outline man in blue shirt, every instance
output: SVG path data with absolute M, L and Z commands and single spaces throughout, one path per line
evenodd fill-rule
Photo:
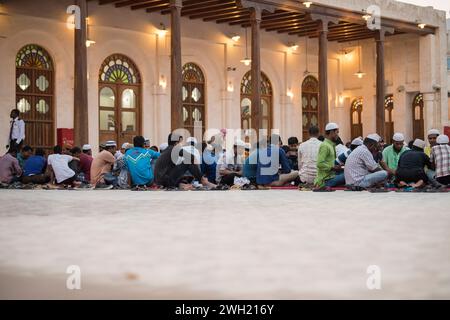
M 132 185 L 137 186 L 148 186 L 152 184 L 154 178 L 152 166 L 152 160 L 159 158 L 160 153 L 149 149 L 144 149 L 145 142 L 145 138 L 141 136 L 137 136 L 133 138 L 134 147 L 126 152 L 124 158 L 132 180 Z
M 258 161 L 259 143 L 257 143 L 256 146 L 255 150 L 251 152 L 249 156 L 246 159 L 244 163 L 243 170 L 243 176 L 250 180 L 251 184 L 256 184 L 257 171 L 258 167 Z
M 43 184 L 48 183 L 50 179 L 49 175 L 45 174 L 47 165 L 47 162 L 45 158 L 45 151 L 41 148 L 37 148 L 34 155 L 30 156 L 26 161 L 24 165 L 24 172 L 22 178 L 22 182 L 26 184 L 29 183 L 39 184 Z
M 268 139 L 267 146 L 261 146 L 259 152 L 256 181 L 260 185 L 272 186 L 276 187 L 283 186 L 297 179 L 298 177 L 298 171 L 292 171 L 285 152 L 280 148 L 281 144 L 281 138 L 277 135 L 273 135 Z

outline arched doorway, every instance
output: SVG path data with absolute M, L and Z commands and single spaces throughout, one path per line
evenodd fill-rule
M 183 66 L 182 75 L 183 82 L 182 87 L 182 99 L 183 103 L 182 108 L 182 116 L 184 128 L 188 130 L 193 137 L 194 135 L 194 128 L 197 127 L 201 128 L 202 137 L 205 131 L 205 123 L 206 119 L 205 114 L 205 78 L 203 73 L 199 66 L 193 63 L 188 63 Z
M 394 133 L 394 125 L 393 118 L 392 114 L 394 106 L 394 98 L 392 94 L 385 96 L 385 128 L 384 141 L 387 143 L 391 143 L 392 138 Z
M 362 138 L 363 134 L 362 114 L 363 108 L 363 99 L 361 98 L 357 98 L 352 102 L 351 107 L 350 122 L 351 120 L 351 138 L 354 139 L 361 136 Z
M 241 82 L 241 127 L 244 131 L 253 128 L 251 124 L 258 123 L 258 121 L 252 113 L 251 102 L 252 97 L 252 93 L 251 70 L 244 75 L 244 76 Z M 272 128 L 272 102 L 273 94 L 271 82 L 265 73 L 261 72 L 261 110 L 260 112 L 262 128 L 254 128 L 258 130 L 261 129 L 267 129 L 269 134 Z
M 412 110 L 413 108 L 413 139 L 420 139 L 424 140 L 424 110 L 423 95 L 420 93 L 415 96 L 415 97 L 413 101 Z
M 302 112 L 303 134 L 303 141 L 309 140 L 309 128 L 312 126 L 318 126 L 319 122 L 318 98 L 319 94 L 319 84 L 317 79 L 310 75 L 303 80 L 302 87 Z M 320 128 L 321 130 L 324 128 Z
M 120 145 L 125 142 L 132 142 L 134 136 L 141 134 L 141 98 L 141 81 L 140 74 L 134 62 L 124 55 L 118 54 L 114 54 L 105 59 L 100 69 L 99 78 L 99 136 L 100 142 L 111 140 L 115 141 Z
M 54 67 L 52 59 L 46 50 L 39 46 L 34 44 L 29 44 L 20 49 L 16 57 L 16 107 L 20 112 L 20 117 L 26 122 L 25 135 L 25 144 L 32 146 L 34 148 L 43 148 L 47 151 L 51 150 L 55 143 L 55 126 L 54 119 L 55 115 L 54 104 Z

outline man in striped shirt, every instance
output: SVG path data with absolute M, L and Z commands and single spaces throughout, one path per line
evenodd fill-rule
M 446 185 L 450 185 L 450 154 L 449 137 L 445 135 L 439 135 L 436 141 L 438 143 L 432 148 L 431 153 L 431 162 L 435 164 L 436 180 L 440 183 Z
M 371 134 L 364 140 L 364 144 L 353 151 L 347 159 L 344 171 L 346 183 L 348 185 L 356 186 L 364 188 L 370 188 L 384 181 L 388 178 L 388 172 L 381 169 L 377 162 L 374 159 L 374 155 L 379 149 L 379 142 L 381 139 L 379 135 L 375 134 Z

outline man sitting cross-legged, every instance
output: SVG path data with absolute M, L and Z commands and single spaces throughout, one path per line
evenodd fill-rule
M 419 188 L 423 187 L 427 182 L 428 184 L 429 179 L 425 171 L 425 166 L 433 170 L 434 170 L 434 166 L 431 162 L 429 157 L 424 152 L 426 144 L 424 140 L 418 139 L 417 138 L 414 142 L 411 150 L 407 151 L 400 157 L 396 174 L 396 181 L 400 187 L 410 186 L 414 188 Z
M 246 146 L 244 142 L 240 140 L 236 140 L 233 146 L 233 150 L 228 150 L 224 152 L 219 159 L 216 168 L 216 181 L 223 185 L 234 186 L 234 178 L 239 178 L 243 176 L 244 156 Z
M 386 163 L 387 167 L 395 172 L 395 170 L 397 170 L 399 158 L 401 157 L 401 155 L 409 149 L 404 143 L 404 135 L 400 133 L 396 133 L 392 138 L 393 142 L 391 146 L 386 147 L 382 152 L 383 161 Z
M 160 157 L 160 153 L 154 151 L 149 148 L 145 148 L 146 139 L 141 136 L 136 136 L 133 140 L 134 147 L 126 151 L 124 158 L 129 172 L 130 173 L 132 186 L 149 186 L 153 183 L 154 177 L 152 166 L 152 161 L 157 159 Z
M 116 142 L 112 141 L 107 141 L 104 145 L 102 151 L 94 158 L 92 162 L 90 171 L 91 181 L 91 185 L 95 186 L 96 189 L 112 189 L 117 183 L 117 177 L 113 176 L 112 172 L 112 168 L 115 162 L 115 158 L 114 156 L 117 147 Z
M 56 181 L 56 183 L 61 185 L 68 186 L 73 186 L 77 184 L 75 182 L 76 178 L 76 174 L 69 166 L 70 161 L 79 161 L 79 159 L 70 155 L 62 154 L 62 146 L 56 145 L 53 149 L 53 154 L 49 155 L 47 160 L 48 164 L 47 169 L 52 181 Z
M 19 181 L 19 178 L 22 174 L 22 170 L 16 157 L 19 148 L 14 144 L 9 147 L 8 151 L 5 155 L 0 157 L 0 182 L 7 184 L 13 183 Z
M 345 183 L 344 177 L 341 175 L 336 176 L 336 173 L 342 170 L 342 166 L 334 164 L 337 157 L 336 150 L 336 142 L 339 141 L 339 126 L 335 123 L 328 123 L 325 128 L 326 137 L 324 141 L 320 146 L 317 158 L 317 175 L 314 181 L 314 184 L 319 190 L 344 185 Z
M 46 172 L 47 162 L 45 158 L 45 151 L 41 148 L 37 148 L 34 155 L 30 156 L 25 163 L 24 168 L 24 172 L 22 178 L 22 183 L 45 184 L 50 181 L 50 177 Z
M 188 172 L 198 181 L 204 186 L 212 188 L 216 186 L 209 182 L 207 178 L 202 176 L 199 165 L 195 163 L 195 154 L 187 152 L 187 149 L 183 149 L 181 143 L 184 138 L 175 133 L 168 136 L 168 147 L 162 152 L 155 165 L 155 183 L 169 189 L 179 188 L 183 190 L 188 190 L 193 188 L 192 185 L 183 180 L 186 172 Z
M 256 181 L 258 185 L 276 187 L 280 187 L 292 182 L 298 178 L 298 171 L 293 171 L 290 165 L 285 152 L 281 147 L 281 140 L 279 136 L 274 134 L 267 139 L 267 145 L 260 144 L 260 147 L 258 155 L 258 160 Z
M 432 148 L 430 161 L 434 163 L 436 170 L 436 180 L 440 183 L 444 185 L 450 185 L 450 154 L 449 137 L 446 135 L 439 135 L 437 139 L 437 144 Z
M 379 135 L 375 134 L 371 134 L 364 140 L 364 144 L 355 149 L 348 157 L 346 162 L 344 171 L 346 184 L 350 186 L 354 186 L 364 188 L 368 188 L 373 187 L 380 183 L 384 182 L 388 178 L 389 174 L 387 171 L 381 169 L 378 163 L 375 161 L 374 156 L 379 150 L 379 143 L 381 139 Z

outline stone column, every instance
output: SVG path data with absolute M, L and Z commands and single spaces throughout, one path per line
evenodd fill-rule
M 181 16 L 182 0 L 170 0 L 171 22 L 171 93 L 171 125 L 173 130 L 183 127 L 182 116 L 182 67 L 181 44 Z
M 74 141 L 75 145 L 80 146 L 89 142 L 88 110 L 87 61 L 87 49 L 86 45 L 87 35 L 87 5 L 86 0 L 76 0 L 76 5 L 78 5 L 80 9 L 80 29 L 75 29 L 74 44 Z

